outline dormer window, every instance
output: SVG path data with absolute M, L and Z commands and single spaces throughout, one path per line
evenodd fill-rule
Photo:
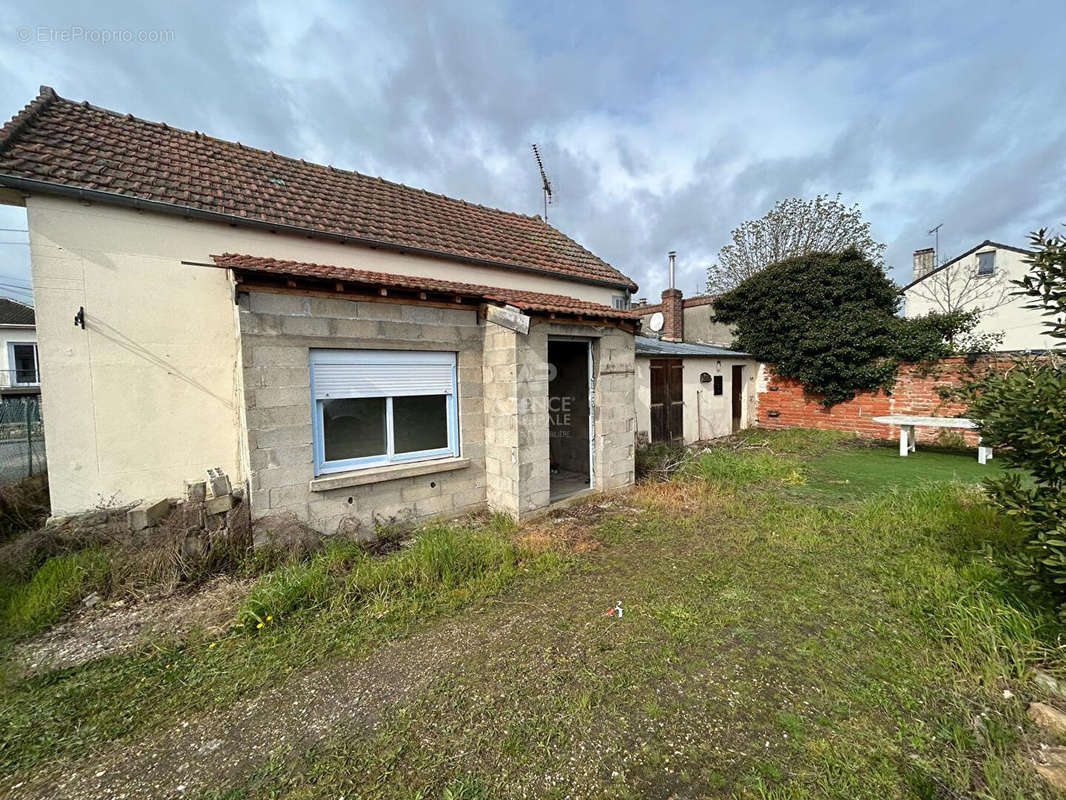
M 995 270 L 995 251 L 989 251 L 987 252 L 981 252 L 977 253 L 977 276 L 990 276 L 994 274 Z

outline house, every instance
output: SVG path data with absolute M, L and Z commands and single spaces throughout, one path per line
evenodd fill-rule
M 903 290 L 905 301 L 905 316 L 911 317 L 962 310 L 976 310 L 980 312 L 980 322 L 974 333 L 978 335 L 1002 334 L 1002 340 L 995 349 L 999 351 L 1024 351 L 1049 349 L 1055 346 L 1051 337 L 1046 333 L 1040 311 L 1025 307 L 1029 301 L 1013 294 L 1017 287 L 1011 282 L 1021 279 L 1030 269 L 1026 260 L 1032 252 L 1016 246 L 986 240 L 939 266 L 935 266 L 935 251 L 929 248 L 914 251 L 912 280 Z
M 501 211 L 333 167 L 318 165 L 68 100 L 46 88 L 0 131 L 0 192 L 4 201 L 26 207 L 40 340 L 41 378 L 53 513 L 71 513 L 106 503 L 179 495 L 185 482 L 216 466 L 248 488 L 252 516 L 293 515 L 321 531 L 370 532 L 375 526 L 489 508 L 521 519 L 574 492 L 620 488 L 633 481 L 635 320 L 627 309 L 634 282 L 538 217 Z
M 40 390 L 37 343 L 36 339 L 35 314 L 33 306 L 5 297 L 0 297 L 0 397 L 5 398 L 39 394 Z
M 641 322 L 642 335 L 636 337 L 636 426 L 638 440 L 642 442 L 677 442 L 690 443 L 724 436 L 753 424 L 756 418 L 755 410 L 756 384 L 760 373 L 759 364 L 748 355 L 728 348 L 733 334 L 728 327 L 712 321 L 713 297 L 705 295 L 686 299 L 679 289 L 670 288 L 663 291 L 659 305 L 635 305 L 632 312 Z M 671 251 L 669 271 L 673 284 L 674 255 Z

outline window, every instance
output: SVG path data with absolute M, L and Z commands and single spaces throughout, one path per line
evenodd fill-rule
M 723 375 L 715 375 L 713 378 L 713 396 L 721 396 L 723 393 Z
M 615 310 L 627 310 L 630 308 L 630 304 L 628 295 L 612 295 L 612 305 Z
M 458 431 L 456 377 L 456 358 L 454 353 L 419 351 L 341 350 L 311 350 L 311 387 L 313 403 L 313 435 L 315 475 L 377 465 L 458 455 Z
M 977 262 L 978 266 L 977 273 L 980 276 L 989 276 L 995 273 L 995 251 L 977 253 Z
M 8 379 L 11 385 L 22 385 L 35 384 L 39 383 L 38 355 L 36 343 L 9 343 L 9 366 Z

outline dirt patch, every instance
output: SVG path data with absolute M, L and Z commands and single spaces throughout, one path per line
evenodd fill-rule
M 80 608 L 67 620 L 32 638 L 15 646 L 13 659 L 17 670 L 23 674 L 36 674 L 69 667 L 131 649 L 151 638 L 181 638 L 197 627 L 210 634 L 222 631 L 232 622 L 236 606 L 250 588 L 252 580 L 218 577 L 188 591 L 139 602 L 121 601 Z
M 63 798 L 140 797 L 181 798 L 234 781 L 260 766 L 273 755 L 292 756 L 340 729 L 372 731 L 384 712 L 423 690 L 432 680 L 461 660 L 471 648 L 490 648 L 497 640 L 507 640 L 522 623 L 516 619 L 491 627 L 480 620 L 484 612 L 386 645 L 366 659 L 345 660 L 308 673 L 294 675 L 277 687 L 222 711 L 181 719 L 137 742 L 113 742 L 76 763 L 66 765 L 51 773 L 39 772 L 30 780 L 6 788 L 12 798 Z

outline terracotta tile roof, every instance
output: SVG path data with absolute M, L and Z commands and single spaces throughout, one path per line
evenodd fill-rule
M 495 287 L 342 267 L 227 253 L 211 256 L 216 265 L 245 273 L 260 273 L 325 280 L 460 296 L 515 306 L 523 310 L 583 317 L 633 321 L 630 312 L 612 308 L 602 304 L 578 300 L 568 296 Z
M 0 297 L 0 325 L 35 325 L 35 311 L 33 307 L 21 302 L 13 300 L 9 298 Z
M 40 95 L 0 130 L 0 184 L 27 189 L 42 181 L 51 189 L 95 192 L 101 201 L 136 201 L 226 217 L 252 224 L 311 231 L 353 241 L 467 261 L 560 275 L 568 278 L 636 289 L 634 282 L 540 218 L 493 209 L 356 173 L 294 159 L 61 98 L 50 87 L 42 87 Z

